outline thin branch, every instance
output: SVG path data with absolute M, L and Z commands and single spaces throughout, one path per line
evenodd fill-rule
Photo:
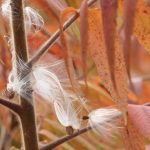
M 40 27 L 42 28 L 40 30 L 42 34 L 48 38 L 49 38 L 53 35 L 44 27 Z M 56 41 L 57 46 L 60 47 L 61 46 L 59 42 L 60 41 Z
M 91 127 L 88 127 L 84 128 L 74 133 L 75 134 L 65 136 L 52 143 L 46 145 L 39 150 L 49 150 L 55 148 L 63 143 L 71 140 L 75 137 L 84 133 L 91 130 L 93 128 Z
M 51 33 L 44 27 L 43 28 L 42 26 L 41 31 L 45 36 L 50 37 L 51 37 Z
M 31 66 L 39 60 L 42 55 L 46 52 L 47 52 L 48 48 L 50 48 L 56 41 L 59 37 L 60 35 L 60 30 L 58 29 L 46 42 L 42 45 L 34 56 L 29 60 L 28 65 Z M 66 30 L 79 16 L 79 14 L 80 10 L 79 10 L 73 15 L 65 22 L 63 26 L 63 30 Z M 88 6 L 90 6 L 96 2 L 98 0 L 89 0 L 88 2 Z
M 0 104 L 6 107 L 12 111 L 18 114 L 20 113 L 21 109 L 20 105 L 17 104 L 9 101 L 2 98 L 0 98 Z

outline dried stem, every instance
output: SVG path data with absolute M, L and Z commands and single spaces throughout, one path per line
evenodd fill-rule
M 49 38 L 50 36 L 51 38 L 51 34 L 50 33 L 46 28 L 42 27 L 41 30 L 42 33 Z
M 11 23 L 12 31 L 13 47 L 15 52 L 16 58 L 16 59 L 19 58 L 25 62 L 29 61 L 28 60 L 28 57 L 26 41 L 25 27 L 24 23 L 23 4 L 24 0 L 11 0 Z M 19 98 L 20 98 L 21 111 L 19 114 L 22 130 L 23 139 L 24 149 L 27 150 L 38 150 L 38 142 L 36 126 L 35 115 L 33 102 L 32 93 L 29 93 L 29 98 L 28 100 L 20 96 Z M 19 73 L 23 74 L 22 75 L 21 77 L 23 78 L 26 72 L 23 71 Z M 16 67 L 19 68 L 19 66 Z M 17 63 L 16 65 L 18 65 Z
M 6 107 L 12 111 L 18 114 L 20 113 L 21 109 L 20 105 L 14 103 L 9 101 L 2 98 L 0 98 L 0 104 Z
M 31 66 L 39 60 L 39 59 L 48 49 L 49 48 L 54 44 L 59 37 L 60 35 L 60 30 L 58 29 L 46 42 L 42 45 L 34 56 L 29 60 L 28 65 Z M 63 30 L 66 30 L 69 26 L 70 28 L 70 26 L 79 16 L 79 12 L 81 10 L 78 10 L 78 12 L 73 15 L 65 22 L 63 26 Z M 90 6 L 98 0 L 89 0 L 88 2 L 88 6 Z
M 75 134 L 65 136 L 52 143 L 46 145 L 39 150 L 48 150 L 53 149 L 62 144 L 71 140 L 77 136 L 78 136 L 86 132 L 91 130 L 93 128 L 89 127 L 85 127 L 87 128 L 84 128 L 74 133 Z

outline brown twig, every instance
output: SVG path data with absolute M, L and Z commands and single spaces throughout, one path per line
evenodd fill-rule
M 51 33 L 44 27 L 43 28 L 42 26 L 41 31 L 45 36 L 50 37 L 51 37 Z
M 34 56 L 29 60 L 28 65 L 31 66 L 39 60 L 39 59 L 48 49 L 49 48 L 54 44 L 59 37 L 60 35 L 60 30 L 58 29 L 46 42 L 42 45 Z M 64 23 L 63 28 L 64 32 L 69 26 L 70 28 L 70 26 L 79 16 L 80 9 L 79 11 L 78 9 L 78 12 L 73 15 Z M 98 0 L 89 0 L 88 2 L 88 6 L 90 6 L 96 2 Z
M 65 142 L 67 142 L 71 140 L 77 136 L 82 134 L 86 132 L 91 130 L 93 128 L 91 127 L 88 127 L 84 128 L 74 133 L 75 134 L 65 136 L 52 143 L 46 145 L 39 150 L 49 150 L 55 148 Z
M 8 100 L 1 98 L 0 99 L 0 104 L 6 107 L 12 111 L 18 114 L 20 113 L 21 109 L 20 105 L 19 105 L 15 103 L 11 102 Z
M 53 35 L 44 27 L 41 28 L 41 33 L 48 38 L 49 38 Z M 61 43 L 60 45 L 59 41 L 56 41 L 57 46 L 60 47 L 61 47 Z

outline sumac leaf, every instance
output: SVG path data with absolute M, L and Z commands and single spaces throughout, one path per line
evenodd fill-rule
M 115 89 L 118 89 L 116 88 L 115 73 L 115 40 L 116 28 L 116 24 L 117 8 L 117 0 L 100 0 L 101 10 L 102 20 L 102 24 L 104 39 L 105 45 L 107 52 L 109 67 L 111 75 L 111 79 L 113 83 Z
M 136 4 L 137 0 L 124 0 L 123 5 L 123 18 L 124 22 L 123 23 L 123 27 L 120 33 L 121 35 L 122 43 L 123 45 L 124 57 L 126 65 L 128 77 L 129 77 L 129 82 L 132 90 L 134 91 L 134 87 L 132 82 L 131 79 L 130 67 L 131 51 L 131 37 L 133 32 L 134 26 L 134 20 L 136 8 Z
M 88 30 L 88 11 L 87 0 L 84 0 L 81 5 L 80 10 L 80 37 L 81 53 L 81 58 L 83 71 L 84 77 L 86 88 L 87 90 L 87 62 L 86 64 L 87 59 L 88 43 L 88 37 L 89 39 Z
M 149 131 L 150 123 L 150 108 L 149 106 L 139 105 L 128 105 L 128 109 L 129 115 L 134 125 L 139 131 L 142 134 L 150 140 L 150 129 Z
M 77 91 L 75 90 L 76 88 L 75 73 L 74 69 L 72 56 L 72 52 L 70 48 L 68 42 L 67 44 L 67 39 L 65 34 L 63 30 L 63 26 L 62 26 L 64 21 L 68 18 L 67 17 L 73 13 L 76 13 L 76 10 L 75 9 L 71 7 L 68 7 L 62 11 L 60 17 L 60 33 L 61 31 L 60 38 L 62 46 L 62 48 L 65 52 L 65 61 L 68 74 L 71 84 L 74 90 Z
M 145 150 L 145 146 L 143 140 L 143 138 L 139 132 L 135 127 L 131 119 L 130 120 L 130 116 L 128 119 L 128 123 L 127 126 L 125 126 L 123 130 L 123 135 L 122 133 L 123 137 L 123 142 L 126 150 Z

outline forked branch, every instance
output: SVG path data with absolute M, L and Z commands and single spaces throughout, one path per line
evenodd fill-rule
M 0 98 L 0 104 L 6 107 L 12 111 L 18 114 L 20 113 L 21 109 L 20 105 L 17 104 L 9 101 L 2 98 Z

